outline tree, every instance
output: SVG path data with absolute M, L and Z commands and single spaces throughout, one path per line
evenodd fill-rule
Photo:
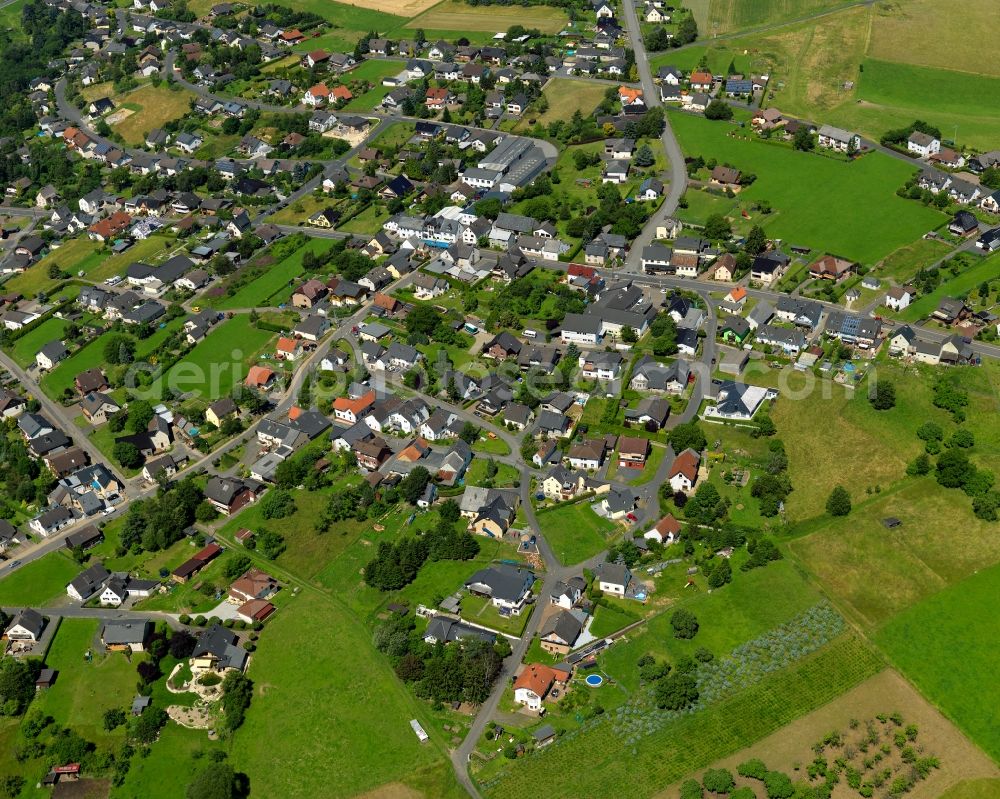
M 734 114 L 733 110 L 729 104 L 721 100 L 712 99 L 706 108 L 704 114 L 705 118 L 711 120 L 731 120 Z
M 696 421 L 693 421 L 678 425 L 669 434 L 670 443 L 675 452 L 680 452 L 689 448 L 699 452 L 703 451 L 707 445 L 707 440 L 704 433 Z
M 748 233 L 744 246 L 745 251 L 749 254 L 753 255 L 757 255 L 764 251 L 767 247 L 768 240 L 766 234 L 760 226 L 754 225 Z
M 234 799 L 237 795 L 237 777 L 232 767 L 225 763 L 217 762 L 209 765 L 198 773 L 188 786 L 186 792 L 186 799 Z
M 133 363 L 136 350 L 136 343 L 134 339 L 129 336 L 122 334 L 117 334 L 110 337 L 104 346 L 103 351 L 104 359 L 107 363 L 117 365 Z
M 411 471 L 399 484 L 399 490 L 402 497 L 411 505 L 415 505 L 422 495 L 430 479 L 430 475 L 426 468 L 419 466 Z
M 950 447 L 970 448 L 974 446 L 975 442 L 973 433 L 967 429 L 963 428 L 958 428 L 953 434 L 949 443 Z
M 922 476 L 928 474 L 931 469 L 931 464 L 929 456 L 925 453 L 922 453 L 907 465 L 907 474 L 911 476 Z
M 119 441 L 114 446 L 112 452 L 114 458 L 123 468 L 130 469 L 136 469 L 142 465 L 144 459 L 137 447 L 129 441 Z
M 720 769 L 709 769 L 704 773 L 702 782 L 705 789 L 712 793 L 720 794 L 729 793 L 735 788 L 735 782 L 732 773 L 726 769 L 718 768 Z
M 729 559 L 723 557 L 717 565 L 713 568 L 708 577 L 708 584 L 710 588 L 718 589 L 732 581 L 732 568 Z
M 674 672 L 657 682 L 655 689 L 656 706 L 662 709 L 675 711 L 684 709 L 694 703 L 698 698 L 699 694 L 696 681 L 691 675 L 678 672 Z
M 816 144 L 815 138 L 806 125 L 800 125 L 793 137 L 793 145 L 794 149 L 802 151 L 811 151 L 815 148 Z
M 145 400 L 134 400 L 128 404 L 128 424 L 130 429 L 134 432 L 138 432 L 145 431 L 154 414 L 151 404 Z
M 241 553 L 237 553 L 230 556 L 224 564 L 223 573 L 228 580 L 233 580 L 246 572 L 252 565 L 252 560 L 246 555 Z
M 936 468 L 936 477 L 939 484 L 945 487 L 958 488 L 963 487 L 975 471 L 975 467 L 970 462 L 967 454 L 959 448 L 950 448 L 939 457 Z
M 221 703 L 224 715 L 224 723 L 227 730 L 232 732 L 242 724 L 246 710 L 250 705 L 253 693 L 253 681 L 238 671 L 229 671 L 222 683 L 223 698 Z
M 833 490 L 828 498 L 826 505 L 827 512 L 832 516 L 846 516 L 851 512 L 852 506 L 850 494 L 844 487 L 838 485 Z
M 671 617 L 670 622 L 674 632 L 674 637 L 680 639 L 692 639 L 698 633 L 699 625 L 696 616 L 690 611 L 684 608 L 680 608 L 673 613 Z
M 704 232 L 706 237 L 713 240 L 728 240 L 732 234 L 731 226 L 728 220 L 722 214 L 710 214 L 705 223 Z
M 895 385 L 890 381 L 886 380 L 877 380 L 870 385 L 869 394 L 869 400 L 872 406 L 877 410 L 887 410 L 895 407 L 896 397 Z
M 171 656 L 178 660 L 189 657 L 193 651 L 196 644 L 196 640 L 192 634 L 185 630 L 174 631 L 170 638 L 169 645 L 169 649 Z
M 287 490 L 275 488 L 268 492 L 261 501 L 260 506 L 262 517 L 266 519 L 277 519 L 284 518 L 291 515 L 295 512 L 296 508 L 294 500 L 292 496 Z
M 103 713 L 103 725 L 105 730 L 109 732 L 125 724 L 127 719 L 124 711 L 119 708 L 110 708 Z
M 651 148 L 648 144 L 643 144 L 636 152 L 633 158 L 633 162 L 639 167 L 643 167 L 643 168 L 651 166 L 655 163 L 655 158 Z

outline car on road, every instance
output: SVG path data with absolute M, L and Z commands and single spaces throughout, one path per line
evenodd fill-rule
M 23 564 L 20 560 L 15 560 L 9 564 L 9 569 L 13 569 Z
M 631 512 L 626 514 L 626 519 L 627 519 L 631 522 L 637 522 L 638 520 L 637 516 L 633 513 L 632 514 Z

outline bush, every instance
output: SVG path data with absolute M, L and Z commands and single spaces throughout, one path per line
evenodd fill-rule
M 702 781 L 705 789 L 713 793 L 719 794 L 731 792 L 735 786 L 735 784 L 732 774 L 727 769 L 710 769 L 705 772 Z
M 198 677 L 198 684 L 208 687 L 219 685 L 222 681 L 222 677 L 214 672 L 207 672 Z
M 737 772 L 740 776 L 760 780 L 764 780 L 767 773 L 767 768 L 763 761 L 755 758 L 744 762 L 738 765 Z
M 689 779 L 681 785 L 680 794 L 680 799 L 703 799 L 704 793 L 701 784 L 697 781 L 693 779 Z

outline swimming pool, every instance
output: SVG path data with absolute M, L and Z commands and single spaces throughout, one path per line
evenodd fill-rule
M 600 687 L 603 683 L 604 679 L 601 675 L 597 674 L 589 674 L 585 679 L 586 684 L 591 687 Z

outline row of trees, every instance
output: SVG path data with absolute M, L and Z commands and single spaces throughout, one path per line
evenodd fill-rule
M 469 560 L 479 553 L 479 544 L 476 538 L 458 525 L 458 507 L 451 499 L 443 503 L 439 520 L 436 526 L 413 537 L 405 536 L 394 542 L 382 541 L 374 557 L 364 566 L 363 573 L 366 584 L 383 591 L 398 590 L 412 581 L 427 560 Z

